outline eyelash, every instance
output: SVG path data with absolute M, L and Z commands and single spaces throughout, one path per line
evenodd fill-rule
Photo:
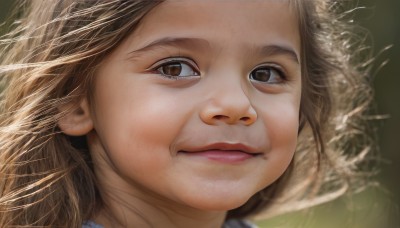
M 161 60 L 151 66 L 150 69 L 151 72 L 156 73 L 162 76 L 163 77 L 170 79 L 179 80 L 177 79 L 190 78 L 200 76 L 200 72 L 194 61 L 186 57 L 170 57 Z M 179 64 L 180 66 L 180 73 L 185 70 L 189 70 L 187 68 L 188 66 L 192 72 L 193 70 L 193 74 L 189 74 L 185 76 L 173 75 L 169 75 L 163 72 L 160 68 L 173 65 L 174 64 Z
M 288 81 L 286 74 L 282 69 L 280 66 L 273 64 L 266 64 L 257 67 L 251 71 L 249 75 L 249 79 L 258 83 L 265 84 L 279 84 Z M 269 75 L 267 81 L 265 82 L 259 80 L 255 80 L 253 74 L 258 70 L 268 70 L 270 74 L 271 74 L 272 70 L 276 72 L 278 77 L 279 77 L 279 81 L 275 82 L 268 82 L 272 76 L 272 75 Z
M 168 57 L 157 62 L 150 67 L 150 72 L 158 74 L 163 77 L 170 79 L 177 80 L 187 78 L 191 78 L 200 76 L 200 71 L 197 66 L 195 62 L 191 59 L 186 57 Z M 279 84 L 288 81 L 286 74 L 279 65 L 273 64 L 263 64 L 265 65 L 258 66 L 251 71 L 248 76 L 251 81 L 262 84 Z M 188 71 L 187 66 L 193 71 L 193 74 L 189 74 L 185 76 L 174 75 L 170 75 L 163 72 L 160 68 L 174 64 L 180 64 L 179 74 L 182 73 L 183 68 Z M 263 81 L 254 79 L 254 73 L 258 70 L 267 70 L 269 73 L 267 80 Z M 271 73 L 273 71 L 277 73 L 277 77 L 280 79 L 276 82 L 269 82 L 272 76 Z

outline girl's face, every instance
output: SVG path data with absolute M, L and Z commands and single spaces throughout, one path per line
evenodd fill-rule
M 89 134 L 89 144 L 98 177 L 103 190 L 124 198 L 125 202 L 129 202 L 129 198 L 138 198 L 154 205 L 184 206 L 204 210 L 229 210 L 244 204 L 250 197 L 275 181 L 287 168 L 295 151 L 298 128 L 301 87 L 300 42 L 297 20 L 287 1 L 196 1 L 166 1 L 155 8 L 146 15 L 139 26 L 101 65 L 95 78 L 92 117 L 95 131 Z

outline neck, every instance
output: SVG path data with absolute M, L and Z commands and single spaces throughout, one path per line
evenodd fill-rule
M 103 225 L 105 228 L 112 227 L 142 227 L 146 228 L 155 227 L 178 228 L 190 227 L 201 228 L 209 228 L 222 227 L 227 212 L 204 211 L 193 208 L 181 206 L 177 206 L 176 204 L 168 204 L 165 202 L 161 202 L 155 197 L 149 200 L 149 197 L 143 198 L 139 196 L 134 196 L 130 194 L 124 194 L 123 192 L 119 192 L 118 196 L 114 195 L 102 194 L 104 203 L 104 205 L 99 212 L 93 219 L 96 223 Z

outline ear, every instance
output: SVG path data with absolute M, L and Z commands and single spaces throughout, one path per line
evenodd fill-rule
M 73 136 L 81 136 L 85 135 L 90 132 L 93 128 L 93 122 L 90 113 L 90 109 L 86 98 L 83 98 L 78 108 L 71 110 L 72 105 L 64 105 L 58 109 L 62 112 L 68 112 L 58 121 L 58 125 L 62 132 L 68 135 Z

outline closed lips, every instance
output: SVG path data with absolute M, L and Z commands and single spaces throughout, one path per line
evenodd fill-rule
M 233 144 L 225 143 L 216 143 L 201 147 L 194 147 L 189 149 L 181 150 L 178 152 L 193 153 L 200 153 L 210 151 L 231 152 L 240 152 L 252 155 L 262 154 L 263 153 L 259 150 L 253 147 L 248 146 L 244 144 L 238 143 Z

